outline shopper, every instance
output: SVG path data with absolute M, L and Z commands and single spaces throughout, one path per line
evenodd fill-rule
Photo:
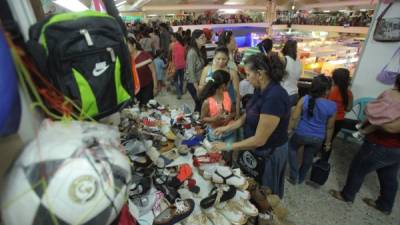
M 160 50 L 160 35 L 158 30 L 156 30 L 150 29 L 149 34 L 149 35 L 151 39 L 153 54 L 156 54 L 156 51 Z
M 293 40 L 288 40 L 285 44 L 282 50 L 282 53 L 284 56 L 286 66 L 285 67 L 286 73 L 287 73 L 282 83 L 282 85 L 287 92 L 288 92 L 290 100 L 290 104 L 293 108 L 296 104 L 298 99 L 298 89 L 297 84 L 302 72 L 302 68 L 301 63 L 297 57 L 297 41 Z
M 212 78 L 208 79 L 208 80 L 204 88 L 200 93 L 199 98 L 202 103 L 201 116 L 202 121 L 207 124 L 207 137 L 209 141 L 213 141 L 234 142 L 235 138 L 234 132 L 226 133 L 220 136 L 214 135 L 214 130 L 219 127 L 227 125 L 233 119 L 235 114 L 231 99 L 227 90 L 229 84 L 230 78 L 230 74 L 224 70 L 218 70 L 213 73 Z
M 170 51 L 172 62 L 175 66 L 175 72 L 174 81 L 176 89 L 177 97 L 180 100 L 183 93 L 183 85 L 185 68 L 186 64 L 185 57 L 185 51 L 184 42 L 180 34 L 174 32 L 173 36 L 175 41 L 171 43 L 170 50 Z
M 362 139 L 365 135 L 373 132 L 377 130 L 381 126 L 386 123 L 389 123 L 394 121 L 400 117 L 400 99 L 398 93 L 400 90 L 400 73 L 397 77 L 394 88 L 388 90 L 384 92 L 376 99 L 369 102 L 365 109 L 365 114 L 367 119 L 358 125 L 359 129 L 360 130 L 352 134 L 357 138 Z
M 138 42 L 132 37 L 128 37 L 128 45 L 131 57 L 134 61 L 134 65 L 137 71 L 140 83 L 140 90 L 136 97 L 138 100 L 141 107 L 147 104 L 149 100 L 153 99 L 157 92 L 157 83 L 155 67 L 154 66 L 151 55 L 144 51 L 143 50 Z
M 300 99 L 292 115 L 288 130 L 289 134 L 293 132 L 294 133 L 289 142 L 289 152 L 290 174 L 289 181 L 293 184 L 299 184 L 303 183 L 308 171 L 312 165 L 314 154 L 319 151 L 325 139 L 325 147 L 330 148 L 336 115 L 336 105 L 333 101 L 326 99 L 329 92 L 330 85 L 327 77 L 321 75 L 314 78 L 312 82 L 309 95 L 307 95 Z M 297 151 L 302 147 L 304 147 L 304 151 L 301 164 L 299 169 L 297 161 Z
M 211 65 L 207 65 L 203 70 L 200 80 L 199 90 L 202 91 L 209 78 L 213 78 L 212 77 L 213 72 L 217 70 L 224 70 L 230 74 L 230 82 L 228 86 L 228 92 L 235 107 L 236 118 L 239 118 L 240 106 L 239 81 L 237 71 L 231 69 L 228 65 L 229 56 L 229 52 L 227 48 L 223 47 L 219 47 L 215 50 L 215 54 Z
M 155 54 L 154 64 L 155 66 L 157 78 L 157 82 L 158 92 L 159 94 L 161 92 L 164 85 L 165 73 L 166 65 L 163 59 L 162 58 L 162 50 L 157 50 Z
M 276 54 L 272 54 L 267 57 L 263 54 L 257 54 L 248 57 L 245 63 L 245 69 L 248 79 L 256 89 L 255 93 L 247 104 L 246 113 L 237 120 L 225 126 L 216 129 L 214 133 L 218 135 L 233 131 L 244 126 L 244 134 L 246 139 L 232 144 L 228 143 L 218 142 L 213 142 L 213 149 L 219 151 L 227 151 L 250 150 L 261 159 L 258 162 L 263 164 L 260 179 L 262 185 L 271 188 L 272 192 L 279 195 L 282 199 L 284 190 L 284 174 L 288 153 L 288 136 L 287 132 L 289 121 L 290 108 L 288 94 L 280 85 L 284 75 L 284 66 L 282 62 Z
M 168 25 L 164 23 L 161 23 L 160 26 L 160 48 L 163 50 L 164 54 L 164 59 L 167 59 L 169 52 L 169 47 L 171 40 L 171 35 L 169 31 Z
M 252 47 L 248 48 L 244 51 L 242 60 L 240 64 L 240 65 L 244 65 L 245 60 L 251 55 L 257 54 L 258 53 L 262 53 L 266 55 L 268 55 L 271 51 L 273 47 L 273 43 L 271 39 L 267 38 L 266 38 L 255 46 L 256 47 Z
M 149 34 L 148 28 L 143 28 L 142 34 L 142 38 L 140 39 L 139 43 L 144 51 L 150 54 L 153 54 L 152 41 Z
M 334 101 L 336 104 L 337 111 L 334 132 L 333 131 L 332 141 L 333 141 L 342 128 L 350 129 L 354 130 L 357 122 L 356 120 L 348 119 L 345 118 L 345 113 L 351 111 L 353 104 L 353 94 L 349 88 L 350 80 L 350 74 L 348 69 L 342 68 L 338 68 L 333 71 L 332 75 L 333 85 L 328 96 L 328 99 Z M 322 151 L 322 155 L 321 160 L 328 162 L 331 154 L 334 148 L 330 148 L 332 149 L 328 151 Z
M 400 118 L 398 118 L 393 121 L 378 126 L 380 128 L 367 135 L 359 151 L 353 159 L 348 172 L 346 183 L 341 191 L 330 190 L 330 194 L 337 199 L 348 202 L 353 202 L 357 193 L 360 189 L 366 175 L 376 170 L 380 185 L 380 190 L 379 197 L 375 200 L 368 198 L 364 198 L 363 201 L 368 205 L 386 214 L 390 214 L 392 210 L 398 188 L 398 176 L 400 165 Z M 397 92 L 393 92 L 395 98 L 399 100 L 400 96 L 399 83 L 397 83 Z M 394 110 L 390 107 L 395 107 L 395 104 L 390 104 L 387 109 L 391 111 Z M 396 80 L 399 82 L 399 78 Z
M 238 69 L 235 60 L 235 56 L 237 52 L 237 46 L 236 41 L 233 35 L 233 32 L 231 31 L 224 31 L 219 37 L 218 42 L 218 46 L 222 46 L 227 48 L 229 52 L 229 57 L 228 66 L 230 70 L 238 71 Z
M 190 44 L 188 50 L 186 61 L 186 67 L 185 78 L 187 81 L 187 88 L 195 103 L 195 111 L 200 113 L 201 108 L 201 104 L 197 94 L 199 85 L 200 75 L 205 65 L 206 60 L 206 56 L 202 50 L 204 47 L 206 39 L 204 33 L 200 30 L 193 30 L 192 36 Z

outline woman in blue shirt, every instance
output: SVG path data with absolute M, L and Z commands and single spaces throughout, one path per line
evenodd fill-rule
M 287 93 L 280 84 L 284 75 L 284 66 L 277 54 L 271 54 L 267 56 L 260 53 L 248 57 L 245 61 L 245 70 L 248 80 L 255 88 L 255 93 L 246 105 L 246 113 L 237 120 L 224 127 L 217 128 L 214 133 L 218 135 L 235 130 L 243 126 L 244 130 L 245 139 L 238 142 L 232 143 L 213 142 L 213 149 L 220 151 L 229 151 L 252 150 L 252 152 L 259 159 L 257 163 L 263 164 L 260 170 L 259 180 L 263 186 L 271 188 L 272 192 L 279 195 L 282 199 L 283 195 L 284 174 L 288 152 L 288 136 L 287 131 L 290 112 L 289 97 Z
M 325 138 L 325 146 L 326 150 L 330 149 L 333 132 L 336 116 L 336 103 L 330 100 L 326 99 L 330 89 L 330 83 L 327 77 L 321 75 L 314 78 L 310 90 L 310 94 L 303 97 L 297 104 L 289 126 L 289 133 L 291 133 L 294 128 L 294 133 L 289 142 L 289 153 L 290 175 L 289 181 L 293 184 L 303 183 L 306 175 L 312 164 L 314 154 L 322 147 Z M 297 150 L 303 146 L 304 150 L 302 164 L 299 169 L 297 162 Z

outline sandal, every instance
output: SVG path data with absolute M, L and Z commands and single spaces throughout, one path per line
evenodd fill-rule
M 212 176 L 212 181 L 215 183 L 231 185 L 241 189 L 245 189 L 248 187 L 248 183 L 245 177 L 241 176 L 240 170 L 234 169 L 232 170 L 228 167 L 222 167 L 222 166 L 217 168 L 214 172 Z
M 227 201 L 235 197 L 236 193 L 236 188 L 233 186 L 229 186 L 229 187 L 226 191 L 221 187 L 219 188 L 215 187 L 210 191 L 209 196 L 201 200 L 200 205 L 203 209 L 205 209 L 209 208 L 215 204 L 219 204 L 219 203 Z
M 387 215 L 390 215 L 391 213 L 390 211 L 386 211 L 379 208 L 378 207 L 375 200 L 368 198 L 364 198 L 362 199 L 364 203 L 365 203 L 369 206 Z
M 193 165 L 196 167 L 198 167 L 204 164 L 216 163 L 222 160 L 222 155 L 219 153 L 213 153 L 209 152 L 211 153 L 207 153 L 204 155 L 194 156 L 193 159 Z
M 134 183 L 131 187 L 129 191 L 129 198 L 134 199 L 141 196 L 145 195 L 151 188 L 151 181 L 150 177 L 143 177 L 138 183 Z
M 352 201 L 349 201 L 345 199 L 344 198 L 341 193 L 340 191 L 332 190 L 330 190 L 329 193 L 331 196 L 338 200 L 345 202 L 352 203 Z

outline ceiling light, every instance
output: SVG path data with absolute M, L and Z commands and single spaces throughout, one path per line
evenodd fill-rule
M 242 3 L 236 2 L 225 2 L 224 5 L 244 5 Z
M 295 9 L 295 5 L 293 4 L 291 8 L 293 11 Z
M 168 16 L 175 16 L 177 14 L 172 13 L 170 14 L 165 14 Z
M 158 15 L 154 14 L 149 14 L 148 17 L 156 17 Z
M 367 11 L 367 9 L 360 9 L 359 11 L 363 12 Z
M 123 1 L 121 2 L 116 4 L 116 7 L 118 7 L 125 4 L 127 1 Z
M 323 10 L 324 13 L 329 13 L 331 11 L 329 10 Z
M 222 12 L 220 13 L 229 14 L 234 14 L 238 12 L 240 10 L 236 9 L 219 9 L 218 11 Z
M 75 12 L 83 11 L 88 10 L 88 7 L 86 6 L 78 0 L 55 0 L 54 3 L 68 10 Z
M 140 7 L 142 5 L 147 3 L 151 1 L 152 0 L 139 0 L 135 2 L 131 7 L 133 9 Z

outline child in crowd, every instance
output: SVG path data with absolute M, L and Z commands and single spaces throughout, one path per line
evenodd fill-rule
M 161 92 L 164 85 L 164 82 L 166 65 L 163 59 L 162 58 L 163 52 L 160 48 L 159 50 L 157 50 L 154 57 L 155 57 L 154 62 L 156 70 L 156 73 L 158 85 L 158 90 L 159 94 Z
M 395 83 L 394 88 L 386 91 L 381 94 L 377 99 L 372 101 L 366 106 L 365 113 L 367 119 L 361 123 L 355 126 L 360 130 L 352 134 L 354 137 L 360 140 L 367 134 L 371 133 L 377 129 L 380 126 L 386 123 L 392 122 L 400 117 L 400 94 L 399 96 L 400 88 L 400 74 L 398 74 Z
M 208 133 L 207 137 L 209 141 L 214 141 L 218 140 L 227 142 L 231 142 L 231 143 L 235 141 L 235 136 L 233 132 L 225 134 L 222 136 L 216 136 L 213 131 L 218 127 L 227 125 L 233 118 L 235 114 L 233 105 L 227 89 L 230 79 L 230 75 L 227 71 L 223 70 L 216 70 L 206 84 L 200 94 L 200 101 L 203 102 L 201 110 L 201 119 L 208 125 L 207 128 Z
M 306 175 L 312 164 L 315 153 L 321 148 L 325 139 L 325 143 L 326 151 L 330 148 L 333 133 L 337 107 L 334 101 L 326 99 L 330 89 L 330 80 L 321 74 L 313 79 L 310 90 L 310 93 L 299 100 L 293 113 L 289 126 L 288 132 L 291 133 L 294 128 L 294 133 L 289 142 L 289 153 L 290 175 L 289 181 L 293 184 L 300 184 L 304 182 Z M 302 145 L 304 148 L 303 158 L 300 168 L 298 167 L 297 158 L 297 152 Z

